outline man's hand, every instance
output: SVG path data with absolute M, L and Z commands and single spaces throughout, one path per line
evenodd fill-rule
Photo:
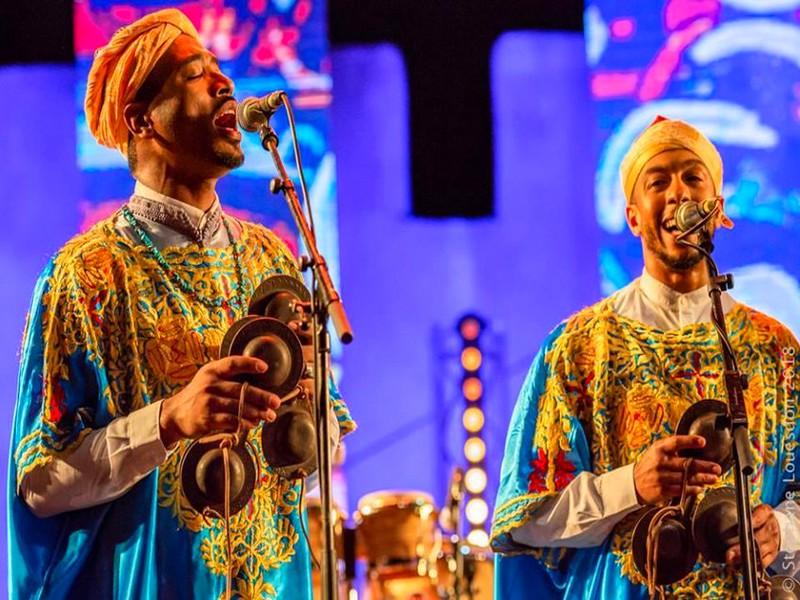
M 641 455 L 634 467 L 634 481 L 637 498 L 640 504 L 652 505 L 680 496 L 682 487 L 685 465 L 688 458 L 679 457 L 677 453 L 683 449 L 702 448 L 705 444 L 705 440 L 702 436 L 688 435 L 675 435 L 657 441 Z M 687 487 L 688 494 L 698 494 L 704 486 L 716 483 L 721 472 L 720 466 L 715 462 L 692 459 Z
M 766 504 L 761 504 L 752 511 L 752 522 L 754 537 L 761 561 L 761 565 L 765 568 L 770 566 L 777 557 L 781 546 L 781 536 L 779 524 L 772 507 Z M 741 563 L 741 546 L 737 543 L 729 548 L 726 554 L 726 564 L 738 568 Z
M 232 432 L 237 430 L 239 422 L 237 417 L 242 384 L 234 379 L 239 375 L 263 373 L 267 368 L 267 364 L 256 358 L 240 356 L 232 356 L 208 363 L 197 372 L 191 382 L 177 394 L 163 401 L 160 417 L 161 440 L 168 449 L 183 438 L 198 438 L 216 432 Z M 252 430 L 261 420 L 274 421 L 276 417 L 275 409 L 280 405 L 280 399 L 275 395 L 253 386 L 248 386 L 242 413 L 242 428 Z

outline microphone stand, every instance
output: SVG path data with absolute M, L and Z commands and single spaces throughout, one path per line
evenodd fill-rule
M 280 192 L 284 195 L 309 256 L 301 259 L 301 270 L 311 269 L 313 278 L 312 289 L 312 322 L 314 346 L 314 375 L 317 415 L 317 448 L 321 509 L 321 523 L 323 547 L 321 565 L 321 600 L 335 600 L 338 596 L 338 584 L 332 515 L 333 510 L 332 493 L 332 464 L 329 415 L 331 406 L 329 384 L 330 335 L 327 326 L 329 317 L 340 340 L 345 344 L 352 342 L 353 333 L 339 295 L 334 286 L 325 261 L 317 247 L 315 236 L 307 222 L 295 190 L 278 150 L 278 137 L 267 118 L 258 128 L 262 147 L 270 153 L 280 176 L 270 181 L 270 191 L 274 194 Z M 282 100 L 293 122 L 290 103 L 284 94 Z
M 704 256 L 709 276 L 708 291 L 712 303 L 711 318 L 717 332 L 722 351 L 725 372 L 724 378 L 728 399 L 728 408 L 733 441 L 734 471 L 739 532 L 739 541 L 742 552 L 742 562 L 745 600 L 758 600 L 757 554 L 753 533 L 750 503 L 750 477 L 754 471 L 754 461 L 750 447 L 747 415 L 743 392 L 747 387 L 747 378 L 739 370 L 735 355 L 728 336 L 721 299 L 722 293 L 733 287 L 733 278 L 731 274 L 719 274 L 717 267 L 711 255 L 714 247 L 705 225 L 716 214 L 715 210 L 692 228 L 679 237 L 679 243 L 696 249 Z M 700 234 L 699 245 L 692 244 L 683 238 L 696 231 Z

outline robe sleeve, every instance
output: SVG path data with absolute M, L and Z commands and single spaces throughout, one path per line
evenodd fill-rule
M 330 380 L 330 393 L 331 409 L 339 425 L 339 440 L 348 434 L 353 432 L 357 428 L 355 421 L 351 418 L 350 412 L 333 379 Z
M 102 397 L 109 394 L 107 375 L 98 348 L 97 320 L 100 312 L 95 312 L 105 300 L 102 291 L 96 295 L 84 291 L 58 260 L 53 258 L 40 276 L 36 285 L 22 346 L 17 398 L 12 437 L 12 465 L 17 491 L 23 477 L 38 466 L 49 463 L 54 457 L 65 456 L 75 449 L 90 432 L 96 420 L 108 412 Z
M 546 500 L 556 497 L 580 472 L 592 470 L 588 443 L 583 427 L 569 406 L 558 364 L 563 359 L 563 332 L 566 325 L 562 324 L 549 335 L 534 361 L 520 391 L 512 416 L 507 437 L 491 533 L 491 546 L 495 552 L 506 555 L 531 554 L 549 567 L 555 569 L 566 551 L 560 548 L 537 549 L 520 544 L 513 539 L 513 532 L 530 521 L 533 514 Z

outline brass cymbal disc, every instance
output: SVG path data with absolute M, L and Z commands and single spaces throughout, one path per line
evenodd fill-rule
M 224 516 L 224 459 L 218 441 L 210 442 L 196 440 L 190 444 L 179 466 L 181 491 L 194 510 L 201 514 L 206 514 L 210 511 L 220 517 Z M 230 450 L 230 515 L 236 514 L 245 507 L 253 493 L 256 479 L 256 469 L 255 460 L 248 451 L 243 442 Z
M 698 558 L 698 552 L 693 543 L 688 529 L 681 519 L 670 517 L 663 521 L 662 527 L 656 552 L 657 576 L 656 585 L 666 585 L 679 581 L 691 572 Z M 642 576 L 646 578 L 647 547 L 648 530 L 653 518 L 661 507 L 653 507 L 644 511 L 634 527 L 632 539 L 632 551 L 635 565 Z
M 288 326 L 276 319 L 266 317 L 248 316 L 234 323 L 224 337 L 220 350 L 220 357 L 235 356 L 252 356 L 267 362 L 268 368 L 264 374 L 250 374 L 245 378 L 251 384 L 280 396 L 284 396 L 296 387 L 305 369 L 302 347 L 299 338 Z

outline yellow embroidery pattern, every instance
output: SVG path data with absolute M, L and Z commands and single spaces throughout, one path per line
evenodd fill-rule
M 218 357 L 221 340 L 232 322 L 247 312 L 235 302 L 237 275 L 231 251 L 188 247 L 161 250 L 168 262 L 200 295 L 228 297 L 233 310 L 211 309 L 176 292 L 145 248 L 133 245 L 114 230 L 112 217 L 67 244 L 56 259 L 43 302 L 42 328 L 44 357 L 40 425 L 17 445 L 15 456 L 18 480 L 35 467 L 75 447 L 90 430 L 79 416 L 81 409 L 91 409 L 95 423 L 103 423 L 175 393 L 188 382 L 202 365 Z M 250 504 L 230 520 L 234 550 L 236 595 L 242 599 L 273 599 L 277 591 L 264 578 L 294 555 L 299 536 L 293 523 L 298 523 L 299 489 L 276 476 L 260 458 L 260 478 Z M 190 508 L 180 491 L 177 468 L 188 444 L 182 444 L 159 470 L 159 505 L 172 512 L 177 527 L 199 534 L 202 560 L 211 573 L 224 577 L 227 561 L 222 523 L 204 519 Z M 244 297 L 249 297 L 264 277 L 275 272 L 296 274 L 295 264 L 281 242 L 265 228 L 244 223 L 238 246 L 245 281 Z M 89 370 L 100 380 L 97 402 L 66 392 L 80 369 Z M 335 404 L 345 432 L 354 427 L 342 402 Z M 251 441 L 261 457 L 259 431 L 251 432 Z M 80 405 L 88 400 L 93 406 Z
M 590 461 L 577 467 L 600 474 L 633 462 L 657 439 L 673 433 L 685 408 L 704 398 L 727 399 L 722 375 L 723 367 L 715 331 L 709 323 L 663 332 L 617 315 L 612 310 L 613 297 L 572 316 L 543 359 L 549 374 L 538 397 L 531 469 L 541 469 L 529 492 L 510 496 L 496 507 L 492 533 L 492 546 L 506 554 L 530 553 L 554 569 L 567 553 L 563 551 L 532 549 L 515 544 L 508 534 L 525 523 L 540 504 L 557 493 L 572 476 L 563 459 L 568 451 L 572 460 Z M 783 326 L 760 313 L 737 304 L 725 318 L 743 372 L 749 375 L 749 386 L 745 393 L 756 471 L 752 495 L 754 506 L 760 502 L 765 468 L 775 466 L 784 440 L 773 433 L 789 402 L 797 402 L 792 390 L 781 377 L 781 367 L 774 358 L 785 348 L 798 346 Z M 728 597 L 735 588 L 735 581 L 725 573 L 724 567 L 705 565 L 671 588 L 678 598 L 700 593 Z M 644 583 L 634 567 L 630 550 L 632 530 L 639 514 L 633 514 L 620 521 L 611 535 L 610 546 L 623 575 L 635 583 Z M 575 442 L 578 438 L 587 440 L 588 456 L 583 457 Z M 719 485 L 733 485 L 731 471 Z M 796 432 L 786 431 L 783 436 L 790 439 Z
M 253 451 L 252 456 L 257 460 L 260 478 L 251 500 L 244 509 L 231 517 L 230 524 L 236 588 L 242 599 L 271 598 L 275 592 L 267 593 L 260 585 L 268 572 L 289 561 L 294 554 L 294 547 L 300 537 L 290 518 L 291 513 L 299 509 L 300 499 L 299 486 L 293 485 L 271 472 L 263 459 L 260 443 L 260 427 L 251 432 L 248 439 Z M 179 464 L 189 444 L 183 443 L 161 467 L 159 481 L 159 504 L 169 510 L 181 527 L 200 534 L 202 538 L 201 552 L 204 563 L 212 573 L 224 576 L 228 565 L 223 521 L 219 519 L 207 519 L 192 509 L 180 489 Z M 263 595 L 245 595 L 255 593 Z

